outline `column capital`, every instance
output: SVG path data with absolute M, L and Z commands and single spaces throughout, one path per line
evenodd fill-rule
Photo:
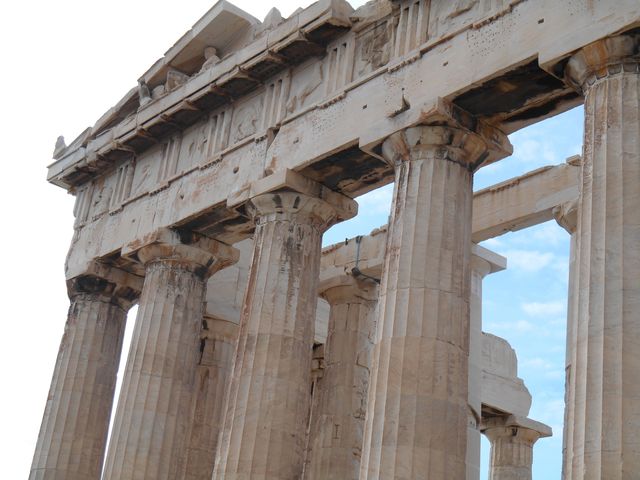
M 73 300 L 83 295 L 90 295 L 105 302 L 116 304 L 127 311 L 138 299 L 142 290 L 143 278 L 120 269 L 97 261 L 92 261 L 88 266 L 84 273 L 67 281 L 67 289 L 69 298 Z
M 238 250 L 219 241 L 190 232 L 186 232 L 162 228 L 147 236 L 143 240 L 130 243 L 122 249 L 122 255 L 127 256 L 147 266 L 153 263 L 160 262 L 167 263 L 193 272 L 202 278 L 206 278 L 220 270 L 236 263 L 239 257 Z
M 232 193 L 227 200 L 228 207 L 241 210 L 245 207 L 246 212 L 255 219 L 257 215 L 284 214 L 294 215 L 301 214 L 309 214 L 322 224 L 327 223 L 326 228 L 332 224 L 352 218 L 357 214 L 358 208 L 357 202 L 350 197 L 334 191 L 290 169 L 281 169 Z
M 507 438 L 526 443 L 532 446 L 538 439 L 552 436 L 552 429 L 548 426 L 542 423 L 526 418 L 514 415 L 510 415 L 506 417 L 495 417 L 482 420 L 481 429 L 482 433 L 486 435 L 492 443 L 502 438 Z
M 378 298 L 378 284 L 375 280 L 366 278 L 357 278 L 351 275 L 345 274 L 324 279 L 321 280 L 319 286 L 319 295 L 323 298 L 331 305 L 346 303 L 367 303 L 376 302 Z
M 481 120 L 444 99 L 439 99 L 423 109 L 419 125 L 409 127 L 393 134 L 382 143 L 382 156 L 391 165 L 395 167 L 399 162 L 424 159 L 428 156 L 457 163 L 473 171 L 483 166 L 496 161 L 512 154 L 513 149 L 506 134 L 497 128 Z
M 571 57 L 565 69 L 565 81 L 574 88 L 585 93 L 597 82 L 601 79 L 609 76 L 625 72 L 640 73 L 640 34 L 625 34 L 599 40 L 584 47 Z
M 577 199 L 572 201 L 561 204 L 553 208 L 552 213 L 557 223 L 571 235 L 575 233 L 577 228 L 578 210 L 578 203 Z
M 256 224 L 277 220 L 287 220 L 314 225 L 322 232 L 338 221 L 338 215 L 336 210 L 331 204 L 320 198 L 292 191 L 278 191 L 260 194 L 250 199 L 246 204 L 247 211 Z

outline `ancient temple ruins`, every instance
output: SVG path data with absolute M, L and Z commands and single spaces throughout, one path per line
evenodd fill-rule
M 505 268 L 507 260 L 476 243 L 555 218 L 571 236 L 563 478 L 568 479 L 637 479 L 640 474 L 640 149 L 640 2 L 631 0 L 375 0 L 355 10 L 344 0 L 321 0 L 285 19 L 274 9 L 262 22 L 225 1 L 218 2 L 144 74 L 122 99 L 69 145 L 59 138 L 47 179 L 75 195 L 75 232 L 66 265 L 70 308 L 31 470 L 30 479 L 103 480 L 479 479 L 481 433 L 491 441 L 491 480 L 530 479 L 534 443 L 553 432 L 528 416 L 532 397 L 518 375 L 516 355 L 506 341 L 481 330 L 482 277 Z M 473 172 L 512 154 L 508 133 L 585 103 L 584 155 L 474 193 Z M 322 250 L 322 234 L 328 227 L 358 214 L 356 197 L 395 181 L 389 225 Z M 137 302 L 139 307 L 119 399 L 114 394 L 127 310 Z M 113 430 L 106 444 L 113 409 Z

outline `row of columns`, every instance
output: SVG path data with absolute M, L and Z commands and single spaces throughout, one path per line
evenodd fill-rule
M 488 160 L 510 154 L 509 140 L 499 131 L 446 105 L 422 125 L 395 134 L 383 143 L 383 155 L 395 170 L 395 188 L 375 330 L 360 324 L 372 316 L 372 303 L 360 285 L 356 302 L 343 284 L 323 291 L 332 304 L 333 336 L 326 346 L 330 356 L 318 409 L 309 475 L 324 479 L 334 468 L 360 479 L 466 478 L 469 448 L 476 437 L 468 428 L 478 409 L 469 381 L 471 207 L 473 171 Z M 584 49 L 568 62 L 567 79 L 585 92 L 586 120 L 582 192 L 577 231 L 579 292 L 572 352 L 572 478 L 632 478 L 640 469 L 640 390 L 633 376 L 640 363 L 640 281 L 640 229 L 640 74 L 639 67 L 640 35 L 615 37 Z M 225 413 L 208 421 L 221 423 L 219 441 L 208 438 L 218 451 L 213 479 L 298 479 L 303 474 L 308 416 L 310 411 L 311 359 L 322 233 L 340 218 L 336 205 L 323 196 L 282 190 L 255 195 L 246 205 L 256 224 L 254 252 L 230 377 Z M 128 253 L 146 267 L 138 315 L 103 475 L 103 479 L 176 479 L 189 474 L 190 459 L 200 454 L 192 443 L 200 434 L 189 425 L 193 414 L 207 408 L 197 401 L 197 375 L 202 375 L 208 344 L 200 339 L 206 278 L 238 258 L 234 248 L 206 238 L 187 241 L 177 233 L 164 232 L 156 241 Z M 72 295 L 72 304 L 50 392 L 30 478 L 100 478 L 125 317 L 132 288 L 123 297 L 118 283 L 90 275 Z M 372 337 L 372 357 L 370 361 L 343 346 L 347 336 L 364 350 Z M 505 458 L 503 444 L 495 440 L 495 458 Z M 493 480 L 523 477 L 495 472 Z M 513 438 L 530 438 L 520 426 Z M 345 457 L 343 445 L 355 448 Z M 514 434 L 513 424 L 501 427 Z M 357 387 L 344 388 L 348 379 Z M 497 440 L 506 435 L 487 433 Z

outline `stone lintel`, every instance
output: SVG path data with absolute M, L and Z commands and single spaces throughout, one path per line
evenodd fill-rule
M 593 42 L 640 26 L 640 11 L 636 0 L 617 0 L 613 2 L 583 2 L 584 8 L 588 9 L 589 15 L 575 15 L 575 5 L 569 2 L 554 2 L 553 7 L 559 11 L 547 12 L 551 4 L 543 6 L 547 11 L 544 17 L 544 23 L 552 34 L 546 35 L 538 45 L 538 61 L 541 68 L 558 77 L 562 77 L 567 58 L 584 46 Z M 567 18 L 564 14 L 570 14 L 571 21 Z
M 482 246 L 472 243 L 472 255 L 485 263 L 487 267 L 486 274 L 490 274 L 505 270 L 507 267 L 507 258 Z
M 258 195 L 283 191 L 291 191 L 317 198 L 322 199 L 333 208 L 337 216 L 337 222 L 352 218 L 357 214 L 358 208 L 357 203 L 349 197 L 331 190 L 323 185 L 312 180 L 290 169 L 282 169 L 268 176 L 256 181 L 241 189 L 231 193 L 227 201 L 228 208 L 237 208 Z
M 164 258 L 169 260 L 184 261 L 206 269 L 203 275 L 211 275 L 221 269 L 232 265 L 238 261 L 239 257 L 238 250 L 217 240 L 200 235 L 193 232 L 183 232 L 166 228 L 161 228 L 142 238 L 128 244 L 121 251 L 122 256 L 144 264 L 156 258 Z
M 480 428 L 482 432 L 494 428 L 510 428 L 527 429 L 536 432 L 539 436 L 539 438 L 543 438 L 553 436 L 552 428 L 542 423 L 529 418 L 515 415 L 510 415 L 505 417 L 493 417 L 483 420 Z
M 333 282 L 340 282 L 342 277 L 351 277 L 354 267 L 367 276 L 380 280 L 384 261 L 385 249 L 387 237 L 388 227 L 385 225 L 372 231 L 369 235 L 356 237 L 324 248 L 321 262 L 320 285 L 329 285 Z M 488 264 L 488 274 L 497 272 L 506 269 L 507 265 L 506 258 L 482 246 L 472 244 L 472 253 Z
M 580 189 L 580 156 L 572 156 L 563 164 L 543 167 L 478 191 L 474 193 L 472 240 L 477 243 L 512 231 L 516 231 L 554 219 L 553 211 L 555 207 L 564 203 L 574 201 L 578 198 Z
M 402 98 L 402 102 L 397 113 L 385 118 L 372 126 L 366 133 L 360 137 L 360 147 L 363 151 L 382 159 L 380 146 L 386 139 L 399 132 L 418 126 L 445 126 L 461 130 L 482 140 L 486 147 L 486 153 L 479 163 L 483 165 L 487 165 L 513 154 L 513 148 L 506 134 L 498 128 L 485 122 L 447 100 L 443 98 L 438 97 L 414 107 L 411 106 L 411 99 Z

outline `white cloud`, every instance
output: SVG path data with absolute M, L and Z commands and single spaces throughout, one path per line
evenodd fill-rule
M 570 241 L 570 237 L 567 232 L 563 229 L 554 221 L 543 224 L 532 230 L 531 235 L 523 237 L 529 240 L 538 243 L 542 242 L 546 245 L 555 246 L 562 244 L 564 242 L 568 243 Z
M 526 250 L 515 249 L 501 253 L 507 257 L 508 264 L 508 268 L 516 270 L 520 270 L 529 273 L 537 272 L 546 267 L 554 261 L 554 254 L 549 252 L 542 252 L 535 250 Z
M 490 249 L 498 249 L 504 247 L 504 241 L 496 237 L 485 240 L 479 244 L 483 246 Z
M 542 132 L 536 132 L 536 134 L 522 132 L 521 134 L 516 134 L 511 137 L 512 142 L 514 146 L 514 158 L 522 163 L 539 165 L 548 164 L 554 164 L 558 163 L 558 156 L 553 144 L 545 139 L 538 138 Z
M 555 300 L 557 301 L 541 302 L 529 302 L 521 304 L 522 309 L 527 315 L 535 317 L 545 317 L 556 316 L 565 313 L 567 304 L 566 300 Z
M 358 198 L 359 210 L 360 214 L 371 215 L 389 214 L 393 196 L 393 183 L 372 191 Z

